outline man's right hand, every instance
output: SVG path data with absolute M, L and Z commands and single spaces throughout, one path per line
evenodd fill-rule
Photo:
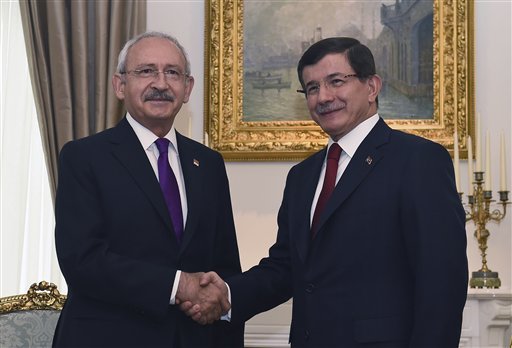
M 229 311 L 230 305 L 228 298 L 228 291 L 225 283 L 215 272 L 201 273 L 188 273 L 182 272 L 176 296 L 176 303 L 180 305 L 180 309 L 197 322 L 201 324 L 211 324 Z

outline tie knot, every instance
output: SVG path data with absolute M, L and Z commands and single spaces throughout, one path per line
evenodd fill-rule
M 328 160 L 334 160 L 339 161 L 340 156 L 342 151 L 341 147 L 336 143 L 333 143 L 330 147 L 328 153 L 328 157 L 327 155 Z
M 168 148 L 170 141 L 166 138 L 158 138 L 155 142 L 156 145 L 160 154 L 167 153 L 168 153 Z

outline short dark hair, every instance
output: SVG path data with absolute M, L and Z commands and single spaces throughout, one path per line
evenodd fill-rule
M 356 39 L 348 37 L 333 37 L 321 40 L 310 46 L 304 53 L 299 61 L 297 69 L 298 77 L 302 87 L 305 87 L 302 75 L 304 67 L 315 64 L 328 54 L 335 53 L 346 53 L 347 58 L 350 65 L 360 80 L 376 74 L 375 62 L 373 55 L 368 47 L 362 44 Z

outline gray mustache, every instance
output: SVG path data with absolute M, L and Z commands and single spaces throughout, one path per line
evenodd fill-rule
M 152 90 L 151 92 L 146 95 L 144 101 L 154 100 L 158 101 L 162 100 L 167 101 L 174 102 L 175 98 L 174 96 L 165 91 L 156 90 Z
M 314 109 L 316 109 L 316 113 L 320 114 L 330 112 L 334 110 L 340 109 L 344 107 L 345 106 L 339 103 L 330 103 L 328 104 L 323 104 L 319 105 Z

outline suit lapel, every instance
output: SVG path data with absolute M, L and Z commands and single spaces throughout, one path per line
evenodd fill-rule
M 383 156 L 381 152 L 378 148 L 389 140 L 390 129 L 381 118 L 380 120 L 359 146 L 357 150 L 339 181 L 320 218 L 319 227 L 320 234 L 323 226 L 338 207 L 342 205 L 345 200 L 355 191 L 358 186 L 376 166 Z
M 125 118 L 113 129 L 111 140 L 113 154 L 127 170 L 135 182 L 146 195 L 162 219 L 169 231 L 173 231 L 172 225 L 164 198 L 154 172 L 145 152 L 140 143 L 135 133 Z
M 298 205 L 296 208 L 289 210 L 294 212 L 298 211 L 297 216 L 306 218 L 299 218 L 294 220 L 298 225 L 294 226 L 290 229 L 294 235 L 293 237 L 296 242 L 299 255 L 303 262 L 305 262 L 309 252 L 311 241 L 310 219 L 311 213 L 311 207 L 318 182 L 320 173 L 326 153 L 326 148 L 325 150 L 320 151 L 307 160 L 310 163 L 304 163 L 304 173 L 300 181 L 304 184 L 303 188 L 298 188 L 300 195 L 296 202 L 291 202 Z
M 194 153 L 192 148 L 188 143 L 190 140 L 176 132 L 178 145 L 179 157 L 185 183 L 187 202 L 187 218 L 183 238 L 180 249 L 180 255 L 190 242 L 197 228 L 196 227 L 199 219 L 201 204 L 201 195 L 203 183 L 203 168 L 201 168 L 201 159 L 198 153 Z

